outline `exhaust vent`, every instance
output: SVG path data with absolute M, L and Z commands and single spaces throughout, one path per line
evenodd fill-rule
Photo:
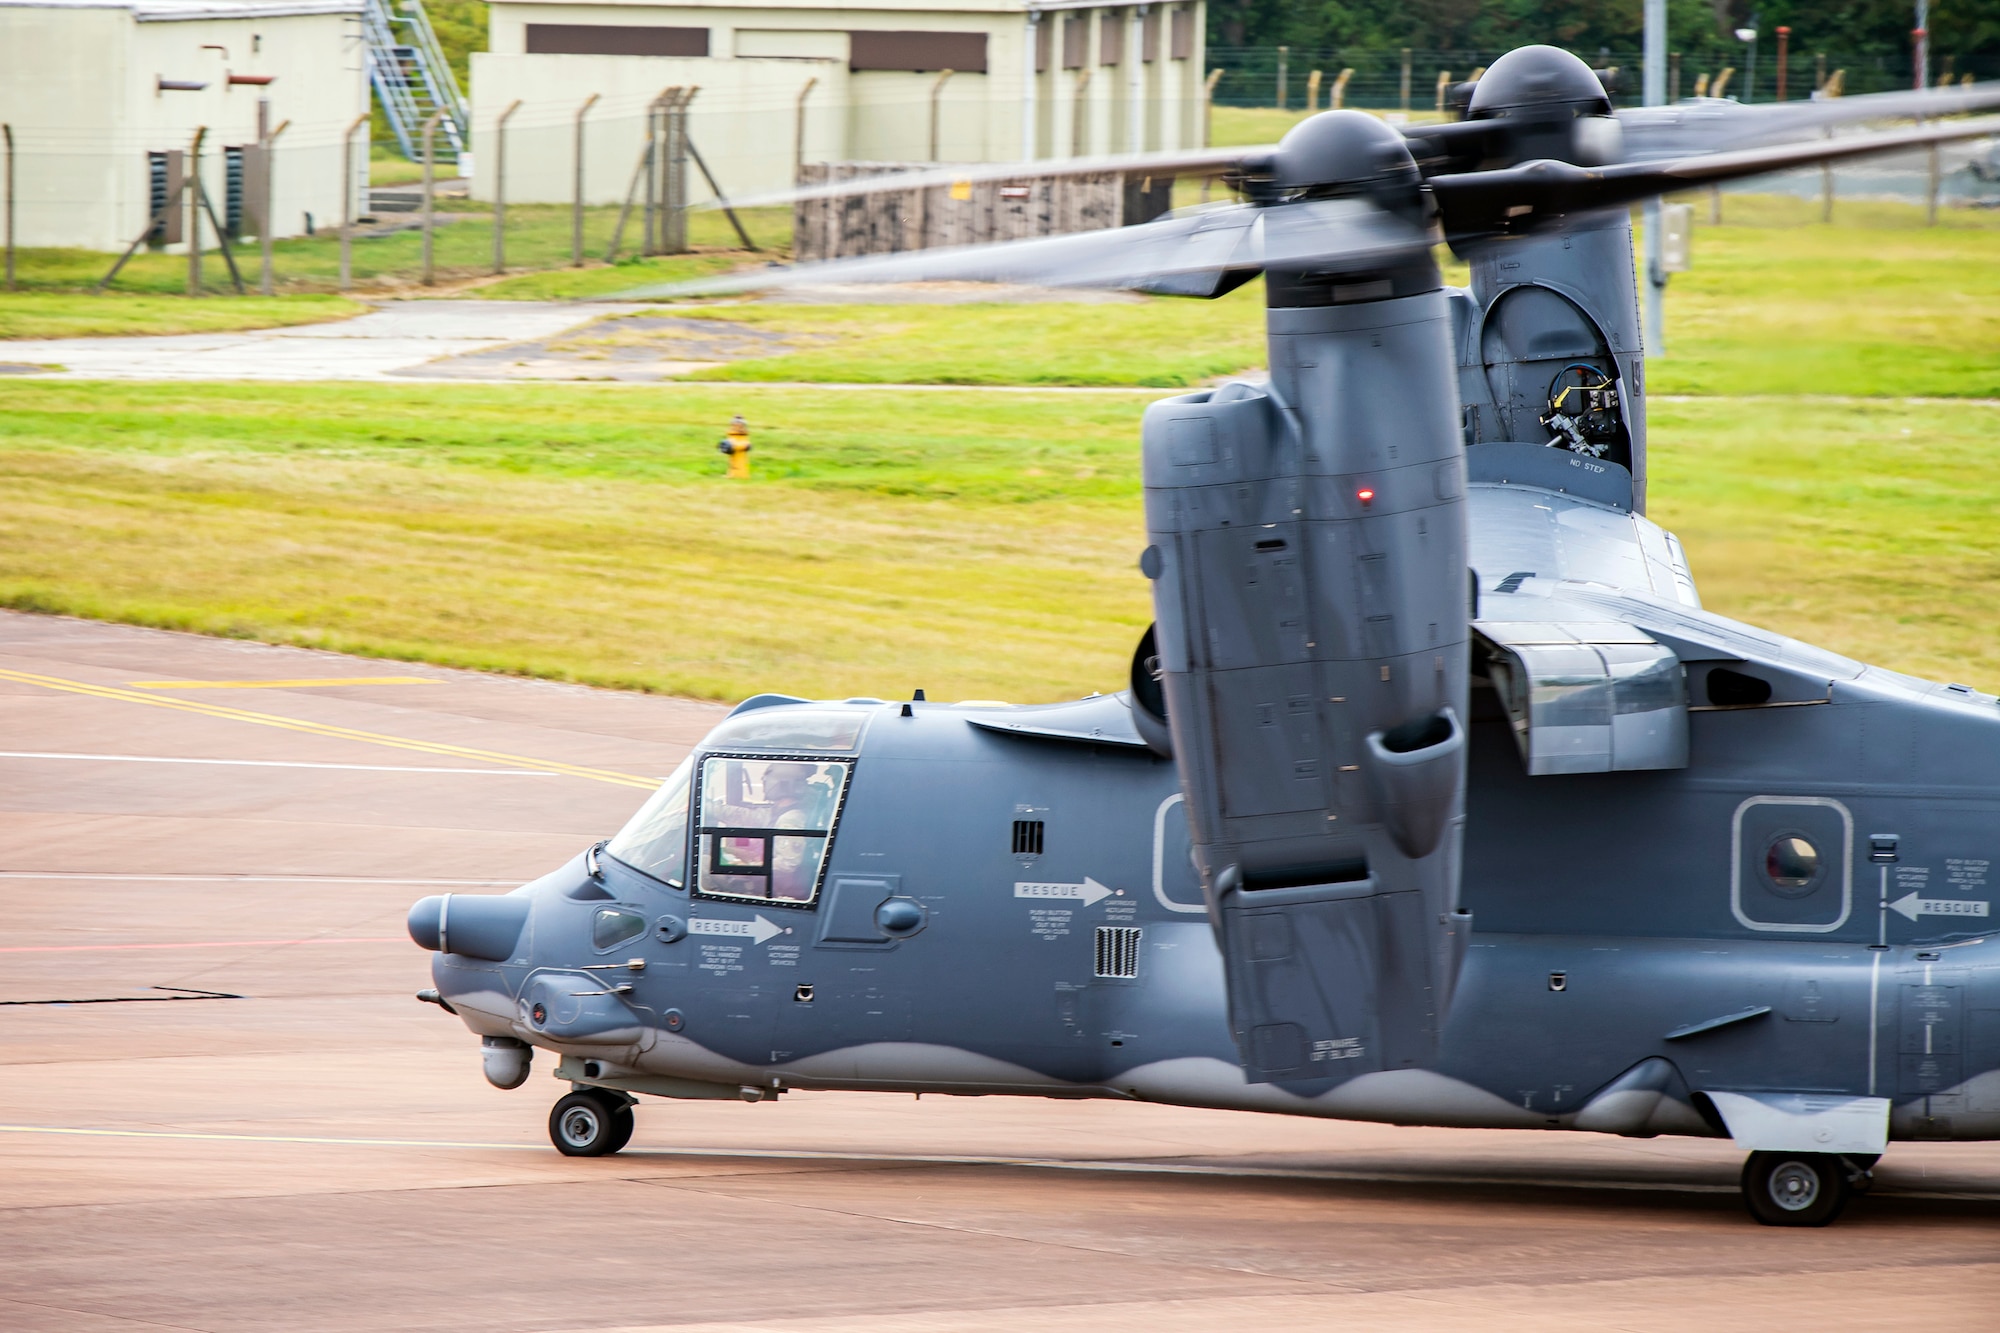
M 1044 820 L 1015 820 L 1012 826 L 1012 853 L 1016 855 L 1039 855 L 1043 853 L 1044 835 Z
M 1139 950 L 1143 930 L 1137 927 L 1101 926 L 1095 929 L 1095 976 L 1102 978 L 1136 978 L 1138 972 Z

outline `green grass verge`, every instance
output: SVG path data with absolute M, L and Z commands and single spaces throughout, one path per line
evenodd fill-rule
M 792 336 L 806 346 L 797 351 L 729 363 L 689 377 L 708 380 L 885 383 L 1189 386 L 1262 364 L 1265 353 L 1262 285 L 1255 283 L 1219 301 L 1152 300 L 1133 304 L 822 306 L 747 305 L 673 311 L 688 317 L 721 320 Z M 612 334 L 612 341 L 642 344 L 674 335 Z
M 793 390 L 740 386 L 176 386 L 0 380 L 0 605 L 712 698 L 780 688 L 826 697 L 927 687 L 935 697 L 1056 698 L 1120 685 L 1131 643 L 1150 615 L 1145 584 L 1132 568 L 1141 535 L 1134 396 Z M 1661 405 L 1653 417 L 1653 513 L 1682 535 L 1710 608 L 1905 671 L 2000 686 L 2000 650 L 1988 628 L 2000 617 L 2000 409 L 1980 404 L 1812 404 L 1718 398 Z M 725 482 L 712 442 L 736 410 L 754 422 L 756 477 Z
M 2000 530 L 1991 520 L 2000 499 L 2000 408 L 1983 404 L 1881 402 L 1840 404 L 1714 399 L 1655 405 L 1651 417 L 1651 516 L 1683 539 L 1704 603 L 1713 610 L 1869 661 L 1934 679 L 1967 681 L 1993 691 L 2000 683 Z
M 185 298 L 108 294 L 101 296 L 72 293 L 32 292 L 0 296 L 0 339 L 49 338 L 235 331 L 322 322 L 350 317 L 367 309 L 363 304 L 335 295 L 306 295 L 264 298 L 259 297 L 192 301 Z
M 1771 196 L 1724 196 L 1724 226 L 1710 227 L 1705 198 L 1696 202 L 1691 272 L 1672 276 L 1668 290 L 1667 357 L 1648 362 L 1649 389 L 1659 394 L 2000 396 L 2000 215 L 1947 209 L 1936 228 L 1925 227 L 1920 207 L 1890 203 L 1839 204 L 1834 225 L 1822 225 L 1814 202 Z
M 2000 215 L 1953 210 L 1933 229 L 1914 206 L 1883 203 L 1842 204 L 1833 226 L 1819 225 L 1814 204 L 1777 197 L 1731 196 L 1725 204 L 1725 225 L 1696 227 L 1693 272 L 1674 276 L 1668 293 L 1668 356 L 1647 366 L 1651 392 L 1676 395 L 2000 396 Z M 1261 286 L 1255 284 L 1217 303 L 1162 299 L 1135 306 L 824 306 L 764 304 L 681 309 L 681 315 L 746 323 L 775 334 L 796 334 L 800 349 L 693 373 L 693 378 L 743 381 L 1188 385 L 1263 363 Z M 1466 269 L 1445 256 L 1446 281 L 1467 282 Z
M 1130 569 L 1141 539 L 1132 436 L 1139 404 L 1124 394 L 1040 403 L 1012 396 L 705 389 L 90 385 L 0 381 L 7 423 L 0 458 L 0 605 L 724 699 L 771 687 L 832 696 L 927 687 L 938 697 L 1038 697 L 1114 687 L 1148 610 L 1145 584 Z M 757 422 L 756 480 L 726 483 L 712 441 L 736 409 Z

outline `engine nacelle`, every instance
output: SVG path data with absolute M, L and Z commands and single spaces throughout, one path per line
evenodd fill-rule
M 1153 580 L 1161 687 L 1203 882 L 1224 946 L 1236 1038 L 1253 1081 L 1342 1080 L 1364 1072 L 1423 1064 L 1431 1058 L 1464 922 L 1453 916 L 1465 776 L 1469 614 L 1464 480 L 1447 309 L 1438 290 L 1397 296 L 1401 272 L 1371 290 L 1333 288 L 1325 302 L 1271 308 L 1272 388 L 1238 384 L 1154 403 L 1145 416 L 1144 469 L 1150 547 L 1141 566 Z

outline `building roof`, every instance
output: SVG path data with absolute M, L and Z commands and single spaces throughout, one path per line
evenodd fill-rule
M 75 9 L 111 9 L 131 11 L 136 22 L 162 22 L 270 18 L 313 15 L 359 13 L 364 9 L 364 0 L 0 0 L 0 8 Z

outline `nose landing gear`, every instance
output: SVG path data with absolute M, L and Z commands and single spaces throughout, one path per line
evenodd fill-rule
M 590 1088 L 571 1092 L 557 1101 L 550 1115 L 549 1130 L 553 1145 L 565 1156 L 590 1157 L 615 1154 L 628 1144 L 634 1129 L 633 1107 L 635 1100 L 626 1094 L 608 1089 Z

